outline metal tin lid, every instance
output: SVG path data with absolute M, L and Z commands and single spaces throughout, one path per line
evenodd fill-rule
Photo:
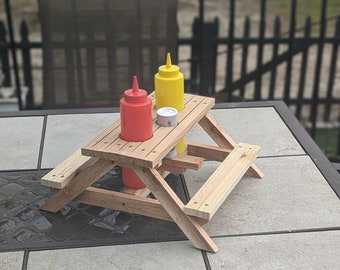
M 161 126 L 176 126 L 178 122 L 177 118 L 178 112 L 175 108 L 171 107 L 163 107 L 157 110 L 157 123 Z

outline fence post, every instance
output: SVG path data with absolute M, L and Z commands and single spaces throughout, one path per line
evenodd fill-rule
M 278 54 L 279 42 L 281 31 L 281 22 L 279 17 L 277 15 L 274 22 L 274 35 L 273 46 L 272 61 L 277 58 Z M 269 88 L 269 99 L 274 99 L 274 94 L 276 79 L 277 71 L 277 67 L 275 66 L 271 71 L 270 83 Z
M 86 50 L 86 62 L 87 60 L 86 73 L 87 91 L 89 91 L 90 95 L 94 95 L 97 91 L 96 67 L 96 60 L 95 43 L 94 34 L 90 27 L 89 27 L 86 32 L 86 40 L 85 42 L 87 47 Z
M 230 0 L 230 5 L 229 26 L 229 33 L 227 41 L 227 57 L 226 76 L 226 80 L 225 87 L 227 94 L 227 101 L 231 101 L 232 93 L 233 92 L 232 85 L 233 75 L 232 77 L 233 71 L 233 57 L 234 37 L 234 32 L 235 12 L 235 0 Z
M 301 111 L 303 102 L 303 98 L 305 85 L 305 80 L 307 68 L 308 54 L 309 47 L 306 47 L 303 52 L 302 56 L 301 65 L 300 76 L 298 92 L 297 99 L 297 104 L 295 114 L 298 119 L 300 119 L 301 115 Z M 307 40 L 310 38 L 311 28 L 311 18 L 307 17 L 305 24 L 304 39 Z
M 213 22 L 208 22 L 203 24 L 203 28 L 200 28 L 200 23 L 199 18 L 195 18 L 192 29 L 193 36 L 192 40 L 191 55 L 191 67 L 190 90 L 195 89 L 201 95 L 209 96 L 215 93 L 216 70 L 217 52 L 217 42 L 219 23 L 219 21 L 216 17 Z M 203 32 L 204 34 L 203 42 L 200 41 L 200 33 Z
M 216 17 L 213 22 L 204 23 L 202 30 L 204 34 L 203 42 L 201 44 L 201 52 L 203 52 L 201 55 L 202 58 L 200 62 L 200 95 L 210 96 L 215 93 L 216 70 L 217 52 L 217 43 L 216 43 L 218 32 L 219 22 Z
M 31 67 L 32 69 L 31 61 L 30 48 L 31 48 L 29 39 L 28 38 L 29 33 L 26 22 L 22 20 L 20 28 L 21 40 L 21 46 L 23 62 L 24 82 L 24 83 L 28 88 L 28 92 L 25 100 L 26 102 L 25 109 L 33 109 L 34 105 L 34 97 L 33 93 L 34 93 L 33 87 L 32 72 Z
M 257 68 L 258 73 L 257 77 L 255 81 L 255 91 L 254 96 L 255 100 L 261 100 L 261 96 L 262 76 L 262 72 L 259 72 L 262 70 L 263 52 L 264 41 L 265 33 L 265 22 L 266 4 L 266 0 L 261 0 L 260 22 L 259 31 L 258 45 L 257 58 Z
M 199 65 L 200 45 L 200 40 L 199 36 L 200 34 L 200 30 L 199 26 L 200 26 L 199 22 L 199 18 L 195 17 L 192 27 L 192 33 L 193 33 L 192 37 L 191 54 L 190 75 L 190 90 L 191 92 L 194 88 L 196 92 L 198 89 L 198 80 L 200 65 Z
M 11 10 L 10 2 L 9 0 L 5 0 L 5 5 L 7 17 L 7 21 L 9 29 L 10 41 L 10 46 L 12 54 L 14 69 L 15 80 L 16 86 L 16 94 L 17 94 L 19 110 L 22 110 L 22 104 L 20 87 L 20 83 L 18 66 L 16 54 L 16 50 L 14 37 L 14 33 L 12 21 Z
M 340 16 L 338 16 L 336 22 L 334 37 L 334 42 L 332 48 L 331 60 L 327 90 L 325 108 L 324 116 L 323 117 L 323 121 L 329 121 L 331 109 L 332 100 L 334 83 L 335 76 L 336 72 L 336 68 L 338 55 L 338 49 L 340 41 Z M 337 143 L 340 144 L 340 142 Z
M 241 78 L 244 78 L 245 74 L 246 76 L 247 69 L 248 51 L 249 45 L 248 43 L 250 31 L 250 21 L 249 16 L 247 16 L 245 21 L 244 28 L 244 32 L 243 39 L 244 37 L 244 42 L 242 46 L 241 74 Z M 240 95 L 243 100 L 245 97 L 245 88 L 246 84 L 242 84 L 240 88 Z
M 296 4 L 297 4 L 296 0 L 291 0 L 291 5 L 290 22 L 289 39 L 288 56 L 286 68 L 285 80 L 284 97 L 284 101 L 289 104 L 290 98 L 290 93 L 291 75 L 292 61 L 294 54 L 293 52 L 294 48 L 295 29 L 296 25 Z
M 318 45 L 317 58 L 315 68 L 314 84 L 313 89 L 312 95 L 311 116 L 310 121 L 311 119 L 312 125 L 311 134 L 312 138 L 315 138 L 316 132 L 317 113 L 318 109 L 319 86 L 320 77 L 322 60 L 324 44 L 324 40 L 326 31 L 326 16 L 327 0 L 323 0 L 322 2 L 321 13 L 321 18 L 320 22 L 321 22 L 318 41 Z
M 204 45 L 205 47 L 204 40 L 205 33 L 204 24 L 204 0 L 199 0 L 199 45 L 200 50 L 198 51 L 200 52 L 199 59 L 199 63 L 200 69 L 199 67 L 200 73 L 199 72 L 200 78 L 200 82 L 198 86 L 199 92 L 201 95 L 205 95 L 204 90 L 202 85 L 202 81 L 204 80 L 203 68 L 204 62 Z
M 2 70 L 1 72 L 5 75 L 5 79 L 3 83 L 4 86 L 11 86 L 11 76 L 9 59 L 8 50 L 10 46 L 7 41 L 6 38 L 6 30 L 3 21 L 0 21 L 0 55 Z

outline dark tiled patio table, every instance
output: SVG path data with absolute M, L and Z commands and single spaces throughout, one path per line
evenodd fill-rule
M 143 231 L 134 235 L 127 241 L 108 241 L 112 235 L 104 236 L 102 243 L 97 239 L 91 244 L 85 234 L 69 233 L 78 237 L 72 245 L 62 245 L 68 230 L 53 231 L 58 244 L 42 244 L 29 238 L 29 228 L 49 229 L 47 221 L 58 220 L 51 215 L 26 226 L 23 234 L 16 234 L 11 226 L 16 219 L 29 220 L 35 216 L 34 205 L 38 205 L 48 191 L 37 184 L 40 176 L 58 164 L 120 116 L 111 109 L 98 109 L 1 113 L 0 118 L 0 149 L 2 156 L 0 163 L 0 235 L 1 241 L 0 269 L 187 269 L 247 269 L 252 267 L 256 269 L 335 269 L 339 267 L 340 233 L 340 178 L 337 172 L 282 102 L 258 102 L 234 104 L 218 104 L 211 114 L 236 142 L 245 142 L 261 146 L 261 151 L 256 163 L 266 176 L 263 180 L 245 177 L 239 183 L 210 222 L 205 228 L 221 249 L 216 255 L 194 249 L 177 228 L 154 220 L 146 220 L 139 216 L 144 222 Z M 169 180 L 174 189 L 180 193 L 184 200 L 194 193 L 218 165 L 207 160 L 199 172 L 188 170 L 182 179 L 174 175 Z M 79 211 L 87 217 L 78 218 L 68 214 L 67 228 L 71 228 L 72 223 L 82 223 L 85 227 L 90 222 L 102 222 L 94 216 L 104 210 L 104 215 L 115 218 L 103 209 L 95 209 L 71 204 L 63 211 Z M 198 125 L 187 134 L 187 139 L 207 143 L 213 143 Z M 5 235 L 11 235 L 13 241 L 8 245 Z M 113 172 L 107 178 L 118 177 L 119 172 Z M 102 179 L 102 184 L 111 185 L 107 179 Z M 19 199 L 25 207 L 17 208 Z M 153 237 L 140 237 L 143 233 L 149 234 Z M 129 215 L 120 212 L 123 218 Z

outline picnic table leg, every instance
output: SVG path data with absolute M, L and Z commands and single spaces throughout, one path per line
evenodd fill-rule
M 143 168 L 137 167 L 133 167 L 138 176 L 144 181 L 145 185 L 149 188 L 152 193 L 171 217 L 196 248 L 207 251 L 212 252 L 217 252 L 218 248 L 204 229 L 200 224 L 198 220 L 185 214 L 184 210 L 185 206 L 175 193 L 169 186 L 164 179 L 159 173 L 156 169 Z
M 83 170 L 78 174 L 63 188 L 52 194 L 52 195 L 39 209 L 43 210 L 56 213 L 58 211 L 64 206 L 70 202 L 80 194 L 88 187 L 111 169 L 118 165 L 111 161 L 102 159 L 98 159 L 98 160 L 88 167 Z
M 199 121 L 199 124 L 215 142 L 218 146 L 228 148 L 232 148 L 232 149 L 236 146 L 236 142 L 230 137 L 228 133 L 223 130 L 219 125 L 211 116 L 207 114 Z M 247 175 L 259 178 L 263 178 L 265 176 L 264 175 L 258 167 L 254 164 L 252 164 L 250 168 L 248 170 L 246 174 Z

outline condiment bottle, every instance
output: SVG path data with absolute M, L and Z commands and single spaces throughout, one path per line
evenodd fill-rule
M 131 142 L 141 142 L 149 139 L 153 136 L 152 101 L 147 95 L 147 93 L 144 89 L 139 89 L 137 78 L 138 77 L 134 76 L 133 81 L 132 89 L 129 89 L 124 92 L 124 97 L 120 101 L 121 132 L 120 136 L 123 140 Z
M 121 132 L 120 136 L 123 140 L 131 142 L 141 142 L 150 139 L 153 135 L 152 103 L 151 99 L 147 96 L 147 92 L 143 89 L 139 89 L 137 78 L 134 75 L 132 89 L 127 90 L 124 92 L 124 96 L 120 101 Z M 136 189 L 145 188 L 145 185 L 132 169 L 124 167 L 122 169 L 122 175 L 123 183 L 126 187 Z
M 155 86 L 156 110 L 163 107 L 172 107 L 180 111 L 184 109 L 184 76 L 180 71 L 178 66 L 172 65 L 170 53 L 167 53 L 166 64 L 159 67 L 158 72 L 156 73 L 154 78 Z
M 178 66 L 172 64 L 171 59 L 170 53 L 167 54 L 166 64 L 159 67 L 158 71 L 155 75 L 154 80 L 155 84 L 155 88 L 156 110 L 164 107 L 172 107 L 180 111 L 184 109 L 184 76 L 180 71 Z M 177 143 L 177 153 L 183 153 L 186 147 L 184 137 Z

